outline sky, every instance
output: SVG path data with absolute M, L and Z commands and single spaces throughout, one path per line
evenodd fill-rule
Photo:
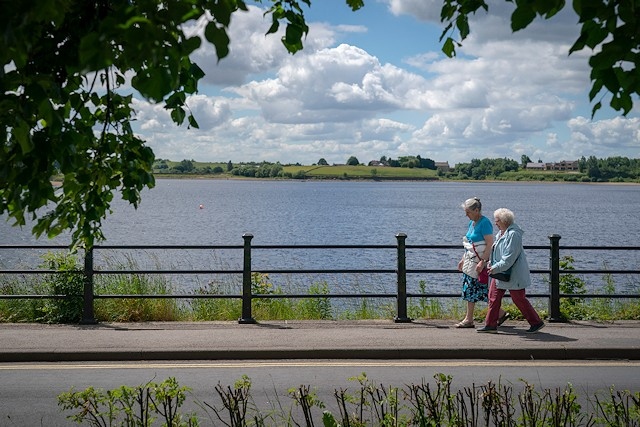
M 251 5 L 249 12 L 234 13 L 229 32 L 231 43 L 229 56 L 218 62 L 214 48 L 205 42 L 191 57 L 206 73 L 197 93 L 186 100 L 201 128 L 174 125 L 164 108 L 139 98 L 133 103 L 137 113 L 134 130 L 153 149 L 156 157 L 176 161 L 187 159 L 205 162 L 269 162 L 313 164 L 323 157 L 330 164 L 344 164 L 353 155 L 363 164 L 375 159 L 416 155 L 452 165 L 482 158 L 510 158 L 519 162 L 524 154 L 533 161 L 554 162 L 576 160 L 583 156 L 640 158 L 640 99 L 634 97 L 634 109 L 625 117 L 609 107 L 607 98 L 592 121 L 588 93 L 591 87 L 588 49 L 568 55 L 569 49 L 579 35 L 580 27 L 571 5 L 550 20 L 538 18 L 526 29 L 513 34 L 509 26 L 514 4 L 500 0 L 489 0 L 489 14 L 481 10 L 471 18 L 471 33 L 452 59 L 443 54 L 439 39 L 444 27 L 439 18 L 442 0 L 367 0 L 363 9 L 353 12 L 343 0 L 316 0 L 303 12 L 310 28 L 303 50 L 291 56 L 280 42 L 280 35 L 264 36 L 271 22 L 262 9 Z M 202 33 L 205 23 L 197 21 L 187 31 Z

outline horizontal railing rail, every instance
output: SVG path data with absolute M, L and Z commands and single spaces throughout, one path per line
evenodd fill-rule
M 407 312 L 407 301 L 411 298 L 446 298 L 459 297 L 461 293 L 416 293 L 407 291 L 407 276 L 422 274 L 453 274 L 459 271 L 455 269 L 425 268 L 413 269 L 407 268 L 406 251 L 443 249 L 450 250 L 460 250 L 460 245 L 406 245 L 406 234 L 398 233 L 396 245 L 355 245 L 351 244 L 313 245 L 251 245 L 253 234 L 243 234 L 244 245 L 97 245 L 84 253 L 84 268 L 76 271 L 65 271 L 54 269 L 0 269 L 0 275 L 82 274 L 84 282 L 82 323 L 96 323 L 94 312 L 94 299 L 134 298 L 139 299 L 242 299 L 242 316 L 238 321 L 242 323 L 255 323 L 252 313 L 252 300 L 257 299 L 290 298 L 392 298 L 396 300 L 396 322 L 410 322 Z M 96 294 L 94 290 L 94 275 L 120 275 L 124 274 L 151 275 L 188 275 L 197 274 L 220 275 L 242 275 L 242 294 Z M 94 252 L 110 250 L 233 250 L 242 251 L 242 269 L 94 269 Z M 255 273 L 266 274 L 348 274 L 395 275 L 396 292 L 362 293 L 298 294 L 294 293 L 260 294 L 252 293 L 251 275 Z M 352 250 L 356 249 L 377 250 L 394 250 L 396 254 L 396 268 L 370 269 L 297 269 L 279 269 L 275 268 L 255 269 L 252 265 L 252 253 L 256 251 L 285 250 L 309 250 Z M 551 235 L 549 245 L 527 245 L 524 250 L 540 250 L 549 251 L 549 269 L 531 269 L 531 273 L 548 275 L 549 293 L 529 293 L 530 297 L 548 299 L 550 321 L 561 321 L 560 298 L 640 298 L 640 294 L 597 294 L 589 293 L 573 294 L 560 292 L 560 276 L 564 274 L 613 274 L 640 275 L 640 270 L 612 269 L 560 269 L 560 251 L 640 251 L 640 247 L 632 246 L 559 246 L 560 235 Z M 68 246 L 56 245 L 0 245 L 0 250 L 18 249 L 23 250 L 68 250 Z M 48 295 L 28 294 L 24 295 L 0 294 L 0 299 L 64 299 L 72 295 Z

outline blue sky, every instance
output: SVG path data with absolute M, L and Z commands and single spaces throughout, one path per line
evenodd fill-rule
M 640 100 L 634 98 L 635 108 L 626 118 L 609 109 L 607 100 L 594 119 L 590 120 L 588 51 L 567 55 L 580 30 L 571 6 L 549 21 L 538 19 L 528 29 L 512 34 L 508 22 L 514 5 L 500 0 L 491 1 L 489 13 L 480 12 L 471 20 L 471 34 L 453 60 L 443 55 L 439 38 L 444 26 L 438 21 L 442 0 L 368 0 L 362 10 L 353 13 L 342 0 L 315 0 L 304 13 L 310 28 L 304 50 L 294 55 L 287 54 L 277 35 L 264 36 L 270 22 L 259 8 L 252 5 L 249 13 L 236 13 L 230 26 L 231 54 L 219 63 L 211 46 L 204 46 L 192 57 L 207 73 L 198 93 L 187 100 L 199 123 L 200 130 L 174 126 L 163 108 L 138 99 L 136 129 L 160 158 L 226 162 L 259 161 L 311 164 L 324 157 L 329 163 L 344 163 L 352 155 L 364 163 L 384 156 L 395 158 L 411 154 L 455 164 L 477 158 L 507 157 L 518 161 L 524 153 L 534 161 L 552 162 L 594 155 L 599 158 L 613 156 L 640 157 Z M 204 24 L 195 22 L 190 31 L 201 32 Z

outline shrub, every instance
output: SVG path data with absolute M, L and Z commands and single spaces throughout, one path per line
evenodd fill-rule
M 584 303 L 584 299 L 580 298 L 563 298 L 560 302 L 560 307 L 561 317 L 564 319 L 583 319 L 586 314 Z M 572 274 L 561 274 L 560 279 L 559 288 L 561 293 L 568 294 L 582 294 L 586 293 L 586 286 L 584 280 Z M 564 256 L 560 261 L 560 268 L 564 270 L 574 270 L 573 264 L 574 260 L 572 256 Z
M 512 385 L 490 382 L 480 386 L 473 384 L 453 391 L 451 376 L 440 373 L 434 374 L 435 384 L 424 381 L 405 385 L 401 388 L 374 383 L 364 373 L 348 379 L 357 383 L 354 391 L 341 388 L 334 391 L 338 412 L 332 413 L 311 387 L 304 385 L 287 390 L 293 404 L 288 408 L 277 398 L 278 406 L 266 412 L 256 404 L 251 395 L 251 379 L 245 375 L 232 386 L 216 385 L 213 397 L 217 401 L 203 402 L 198 406 L 205 411 L 212 424 L 232 427 L 251 426 L 312 426 L 316 425 L 361 427 L 368 426 L 472 426 L 483 425 L 523 427 L 536 426 L 637 426 L 640 421 L 640 393 L 610 388 L 608 394 L 594 396 L 595 402 L 586 395 L 587 405 L 584 409 L 578 395 L 570 384 L 563 388 L 536 390 L 534 386 L 524 381 L 524 389 L 517 393 Z M 123 386 L 114 390 L 106 391 L 90 387 L 82 391 L 71 390 L 58 396 L 58 404 L 64 411 L 71 411 L 67 418 L 75 423 L 96 426 L 118 425 L 137 426 L 152 426 L 157 419 L 165 426 L 198 426 L 200 418 L 195 413 L 183 414 L 179 411 L 188 397 L 189 388 L 179 386 L 175 378 L 169 378 L 160 384 L 150 383 L 135 387 Z
M 42 286 L 47 293 L 53 297 L 45 301 L 41 308 L 41 316 L 40 320 L 47 323 L 78 323 L 82 320 L 83 306 L 84 277 L 75 256 L 67 253 L 59 253 L 49 252 L 43 256 L 45 261 L 42 267 L 60 271 L 60 273 L 49 274 L 45 276 Z

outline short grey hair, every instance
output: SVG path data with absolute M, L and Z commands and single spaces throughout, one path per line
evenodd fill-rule
M 508 226 L 514 223 L 515 219 L 515 217 L 514 213 L 510 210 L 506 208 L 498 208 L 494 213 L 494 218 L 500 220 L 500 221 Z
M 474 198 L 467 199 L 461 206 L 463 209 L 468 210 L 477 210 L 481 211 L 482 207 L 481 200 L 477 197 L 472 197 Z

